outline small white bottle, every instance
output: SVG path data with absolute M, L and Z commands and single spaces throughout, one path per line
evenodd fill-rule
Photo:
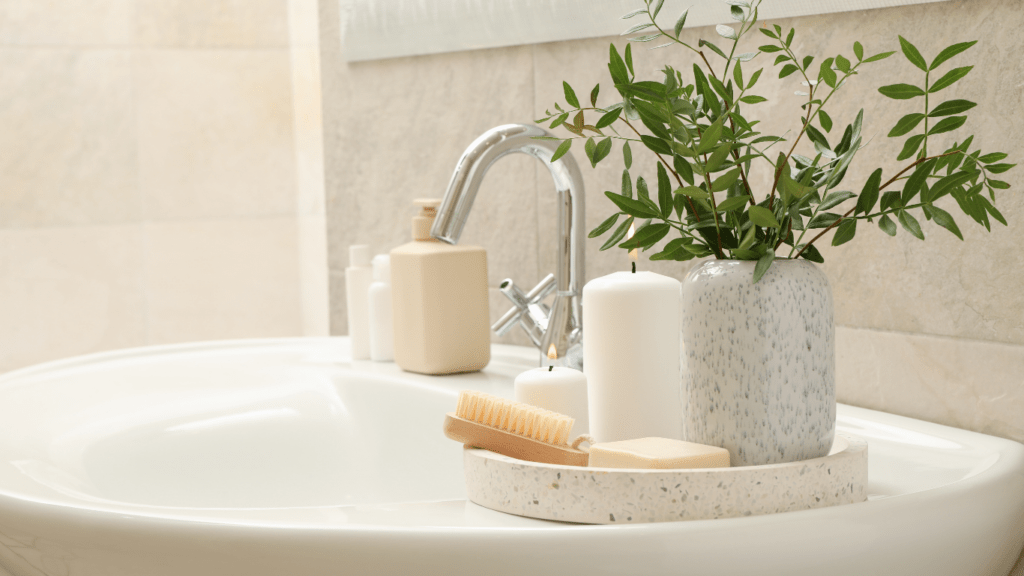
M 348 332 L 351 344 L 352 360 L 364 360 L 370 358 L 370 334 L 368 296 L 369 287 L 372 281 L 372 270 L 370 266 L 370 254 L 368 245 L 352 245 L 350 249 L 350 266 L 345 270 L 346 288 L 346 297 L 348 320 Z
M 369 288 L 370 357 L 374 362 L 391 362 L 394 358 L 392 292 L 390 281 L 390 255 L 382 254 L 374 257 L 372 262 L 373 270 L 373 282 Z

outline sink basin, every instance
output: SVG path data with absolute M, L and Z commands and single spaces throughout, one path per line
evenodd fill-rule
M 392 364 L 350 361 L 346 338 L 235 341 L 137 349 L 62 360 L 0 376 L 0 576 L 227 576 L 375 574 L 562 574 L 867 575 L 1007 575 L 1024 542 L 1024 446 L 1011 441 L 840 404 L 837 429 L 865 438 L 869 445 L 869 501 L 840 507 L 743 518 L 621 526 L 586 526 L 528 519 L 483 509 L 465 500 L 461 446 L 442 437 L 443 414 L 453 409 L 458 390 L 469 388 L 511 397 L 513 377 L 536 362 L 534 349 L 495 345 L 491 365 L 482 373 L 441 377 L 407 374 Z

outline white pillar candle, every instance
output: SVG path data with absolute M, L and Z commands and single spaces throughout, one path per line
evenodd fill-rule
M 682 420 L 680 360 L 680 326 L 681 282 L 652 272 L 618 272 L 590 281 L 584 288 L 582 296 L 584 369 L 588 383 L 590 433 L 599 442 L 610 442 L 650 437 L 682 439 Z
M 575 421 L 570 433 L 569 441 L 581 434 L 588 433 L 589 428 L 588 407 L 588 389 L 586 376 L 580 371 L 565 367 L 541 367 L 524 372 L 517 376 L 514 383 L 515 392 L 514 399 L 518 401 L 572 417 Z

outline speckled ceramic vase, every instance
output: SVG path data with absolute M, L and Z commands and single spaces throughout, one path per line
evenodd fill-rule
M 827 456 L 834 440 L 836 412 L 835 387 L 835 336 L 832 293 L 825 274 L 807 260 L 777 260 L 757 284 L 752 283 L 755 261 L 711 260 L 693 269 L 683 281 L 682 323 L 683 363 L 684 434 L 687 441 L 723 447 L 730 451 L 732 467 L 780 463 Z

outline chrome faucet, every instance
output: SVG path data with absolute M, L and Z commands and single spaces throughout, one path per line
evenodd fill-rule
M 476 139 L 464 152 L 457 165 L 431 231 L 433 238 L 452 244 L 458 242 L 484 176 L 494 162 L 507 154 L 524 153 L 541 160 L 552 175 L 558 200 L 557 223 L 558 230 L 557 267 L 554 275 L 549 275 L 533 289 L 525 294 L 508 278 L 501 285 L 501 290 L 515 305 L 491 329 L 503 336 L 518 324 L 523 327 L 540 351 L 540 365 L 547 365 L 552 356 L 558 359 L 558 363 L 582 370 L 582 325 L 581 300 L 584 281 L 585 217 L 584 192 L 581 173 L 575 160 L 568 153 L 552 163 L 557 141 L 534 139 L 551 134 L 535 125 L 508 124 L 491 129 Z M 542 301 L 553 292 L 555 296 L 550 308 Z

